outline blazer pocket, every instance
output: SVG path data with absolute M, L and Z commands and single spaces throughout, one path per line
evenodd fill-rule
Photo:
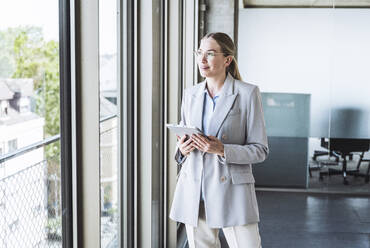
M 240 110 L 241 109 L 238 108 L 230 110 L 228 116 L 236 115 L 240 114 Z
M 253 184 L 255 183 L 255 180 L 252 173 L 234 173 L 231 175 L 232 179 L 232 183 L 235 184 L 244 184 L 248 183 Z

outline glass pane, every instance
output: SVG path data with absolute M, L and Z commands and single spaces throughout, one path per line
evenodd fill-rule
M 37 0 L 33 1 L 21 0 L 13 1 L 1 1 L 0 6 L 0 154 L 3 158 L 0 163 L 0 247 L 61 247 L 62 243 L 60 149 L 59 135 L 60 131 L 59 74 L 59 47 L 58 0 Z M 35 148 L 35 143 L 44 141 L 50 139 L 50 143 L 39 148 Z M 9 153 L 15 153 L 16 157 L 4 159 Z M 21 154 L 19 150 L 27 147 L 26 151 Z
M 369 84 L 370 74 L 367 66 L 370 61 L 370 30 L 363 24 L 370 21 L 370 10 L 366 8 L 352 8 L 348 9 L 342 8 L 336 8 L 333 14 L 333 29 L 332 33 L 333 37 L 332 52 L 332 82 L 330 90 L 330 108 L 331 114 L 330 125 L 329 148 L 337 158 L 338 163 L 337 166 L 330 168 L 330 178 L 326 179 L 328 182 L 328 188 L 347 192 L 358 193 L 369 193 L 370 189 L 367 182 L 369 180 L 368 169 L 369 164 L 370 122 L 370 100 L 369 96 L 370 88 Z
M 311 159 L 315 150 L 320 150 L 320 143 L 321 137 L 328 137 L 329 133 L 330 107 L 330 70 L 331 66 L 330 55 L 332 43 L 331 36 L 332 24 L 331 9 L 299 8 L 258 8 L 239 10 L 239 21 L 238 52 L 239 66 L 243 80 L 259 86 L 262 93 L 263 106 L 270 151 L 268 158 L 261 164 L 254 166 L 253 171 L 258 186 L 308 188 L 310 176 L 309 169 Z M 316 161 L 312 166 L 317 166 Z
M 119 185 L 118 184 L 118 161 L 117 146 L 118 136 L 117 95 L 117 88 L 118 84 L 117 75 L 118 60 L 117 53 L 117 0 L 101 0 L 99 3 L 99 26 L 100 82 L 100 176 L 101 204 L 101 247 L 118 247 L 119 214 L 118 210 L 120 198 L 118 194 Z

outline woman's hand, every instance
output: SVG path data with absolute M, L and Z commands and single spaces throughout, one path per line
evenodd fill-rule
M 193 146 L 199 150 L 203 152 L 211 153 L 216 154 L 222 156 L 224 156 L 224 146 L 223 144 L 217 137 L 213 136 L 208 136 L 208 139 L 204 136 L 198 134 L 194 134 L 191 138 L 193 141 Z
M 186 156 L 196 148 L 193 145 L 192 139 L 189 138 L 189 139 L 185 141 L 186 137 L 186 135 L 185 135 L 181 137 L 179 136 L 177 136 L 178 140 L 177 145 L 179 149 L 182 154 L 182 155 Z

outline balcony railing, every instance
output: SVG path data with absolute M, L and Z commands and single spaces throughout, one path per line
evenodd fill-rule
M 51 145 L 56 145 L 60 140 L 60 134 L 44 139 L 44 140 L 22 148 L 7 154 L 0 156 L 0 247 L 62 247 L 61 190 L 60 165 L 60 155 L 59 153 L 51 157 L 47 155 L 47 147 Z M 101 127 L 100 133 L 101 137 L 101 142 L 106 140 L 105 144 L 101 143 L 103 153 L 101 157 L 101 170 L 105 170 L 104 173 L 109 174 L 106 178 L 101 178 L 101 186 L 117 183 L 117 175 L 108 167 L 114 167 L 116 162 L 114 155 L 117 151 L 116 135 L 117 123 L 111 119 L 117 116 L 116 114 L 100 119 Z M 104 243 L 106 247 L 110 247 L 115 244 L 117 240 L 118 220 L 116 209 L 102 201 L 102 244 Z M 112 200 L 113 194 L 107 195 L 104 197 L 107 202 L 113 202 L 118 200 L 116 196 Z
M 0 159 L 0 247 L 61 247 L 62 234 L 61 225 L 61 208 L 60 177 L 57 172 L 60 171 L 59 154 L 54 157 L 44 156 L 44 148 L 50 145 L 54 144 L 60 140 L 59 134 L 41 141 L 1 156 Z

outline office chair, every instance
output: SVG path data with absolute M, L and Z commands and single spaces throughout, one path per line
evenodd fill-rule
M 368 183 L 369 183 L 370 179 L 369 173 L 370 175 L 370 159 L 363 159 L 365 152 L 362 152 L 360 156 L 360 158 L 357 165 L 357 170 L 359 173 L 360 167 L 362 162 L 368 162 L 367 172 L 364 175 L 363 173 L 355 174 L 355 177 L 360 176 L 364 177 L 365 178 L 365 182 Z
M 320 146 L 328 150 L 322 151 L 324 150 L 315 150 L 313 155 L 312 158 L 313 161 L 317 162 L 317 157 L 330 155 L 329 156 L 329 158 L 334 157 L 335 159 L 335 161 L 321 161 L 320 160 L 319 165 L 313 166 L 310 162 L 309 167 L 309 175 L 311 179 L 312 177 L 312 171 L 322 170 L 321 169 L 321 167 L 322 165 L 327 166 L 331 166 L 338 165 L 340 157 L 336 153 L 335 155 L 334 151 L 329 149 L 329 140 L 323 137 L 320 140 Z M 320 180 L 324 179 L 323 178 L 321 175 Z
M 342 166 L 341 170 L 337 169 L 329 168 L 327 172 L 320 172 L 320 179 L 325 175 L 334 175 L 341 174 L 343 177 L 343 184 L 348 185 L 347 174 L 349 175 L 360 176 L 365 178 L 365 182 L 368 183 L 369 181 L 370 161 L 367 159 L 363 159 L 364 153 L 370 149 L 370 139 L 359 139 L 337 138 L 330 138 L 328 146 L 330 152 L 332 152 L 343 159 Z M 360 159 L 355 170 L 347 171 L 347 157 L 353 157 L 353 152 L 361 152 Z M 360 173 L 359 169 L 362 162 L 369 162 L 369 166 L 366 173 Z
M 337 155 L 331 150 L 329 150 L 329 142 L 323 137 L 322 137 L 320 142 L 321 147 L 328 149 L 328 151 L 315 150 L 314 153 L 313 157 L 312 157 L 314 161 L 317 161 L 317 157 L 322 156 L 330 155 L 330 157 L 335 157 L 335 161 L 338 162 L 340 157 Z

